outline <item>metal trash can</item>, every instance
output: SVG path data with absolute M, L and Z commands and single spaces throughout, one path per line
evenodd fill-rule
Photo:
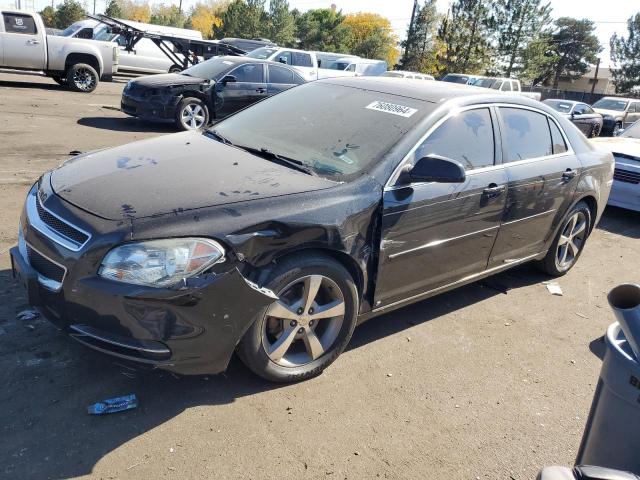
M 606 351 L 598 383 L 576 461 L 576 465 L 593 465 L 624 470 L 640 475 L 640 352 L 637 351 L 640 346 L 640 285 L 625 284 L 614 288 L 609 295 L 609 301 L 619 321 L 609 326 L 605 337 Z

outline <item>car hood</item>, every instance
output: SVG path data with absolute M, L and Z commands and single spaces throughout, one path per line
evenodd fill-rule
M 309 175 L 264 159 L 234 147 L 223 144 L 197 132 L 186 132 L 133 143 L 72 158 L 51 173 L 51 186 L 55 193 L 70 203 L 104 219 L 141 218 L 194 209 L 326 189 L 337 184 L 333 181 Z
M 168 73 L 166 74 L 160 74 L 141 77 L 131 81 L 130 83 L 141 86 L 155 88 L 176 85 L 186 85 L 201 84 L 207 80 L 200 78 L 177 73 Z
M 624 112 L 599 108 L 593 108 L 594 111 L 604 116 L 621 117 L 624 115 Z
M 595 147 L 599 149 L 634 157 L 640 158 L 640 139 L 620 137 L 600 137 L 591 140 Z

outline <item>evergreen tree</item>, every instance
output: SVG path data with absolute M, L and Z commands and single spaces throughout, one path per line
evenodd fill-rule
M 406 40 L 401 45 L 404 49 L 404 54 L 401 62 L 401 66 L 403 70 L 418 71 L 433 74 L 438 73 L 435 65 L 436 59 L 437 26 L 440 18 L 437 11 L 437 0 L 425 0 L 424 6 L 418 8 L 416 12 L 413 24 L 409 26 Z
M 219 38 L 226 37 L 251 38 L 262 37 L 265 30 L 264 25 L 266 18 L 266 13 L 264 9 L 265 0 L 233 0 L 229 4 L 226 10 L 221 16 L 222 24 L 214 27 L 215 36 Z
M 342 23 L 344 19 L 344 15 L 339 11 L 331 9 L 312 9 L 301 14 L 294 12 L 294 17 L 296 20 L 296 30 L 300 49 L 315 50 L 342 53 L 347 53 L 347 31 L 343 28 Z
M 496 69 L 508 78 L 515 72 L 522 71 L 527 60 L 531 63 L 531 59 L 524 58 L 526 54 L 532 54 L 531 50 L 527 51 L 530 42 L 537 42 L 552 23 L 551 16 L 551 8 L 549 3 L 542 4 L 542 0 L 498 0 L 494 3 L 496 34 L 496 54 L 498 61 Z
M 561 77 L 577 78 L 587 73 L 589 69 L 597 60 L 598 53 L 602 50 L 595 32 L 595 26 L 593 22 L 586 19 L 580 20 L 568 17 L 563 17 L 556 20 L 555 24 L 557 31 L 550 37 L 551 50 L 547 55 L 553 60 L 549 63 L 552 70 L 549 74 L 553 75 L 553 87 L 557 88 Z
M 119 4 L 117 0 L 110 0 L 110 1 L 105 11 L 105 15 L 106 15 L 113 18 L 122 18 L 122 11 Z
M 615 86 L 617 93 L 627 93 L 640 86 L 640 12 L 628 19 L 627 25 L 628 33 L 627 37 L 618 37 L 615 33 L 611 38 L 610 44 L 611 48 L 611 59 L 615 67 L 612 71 Z
M 85 10 L 79 2 L 74 0 L 64 0 L 57 8 L 55 16 L 55 26 L 59 29 L 64 29 L 75 22 L 84 19 L 86 15 Z
M 55 9 L 51 6 L 47 6 L 39 13 L 42 18 L 46 28 L 56 28 L 56 13 Z
M 438 33 L 438 38 L 442 45 L 442 51 L 437 54 L 439 60 L 443 65 L 443 70 L 450 73 L 484 73 L 489 65 L 491 50 L 491 32 L 494 27 L 494 20 L 487 0 L 454 0 L 447 15 L 441 24 Z
M 296 26 L 294 17 L 292 13 L 289 9 L 289 5 L 287 0 L 270 0 L 266 33 L 268 38 L 279 45 L 290 45 L 294 42 L 295 30 Z

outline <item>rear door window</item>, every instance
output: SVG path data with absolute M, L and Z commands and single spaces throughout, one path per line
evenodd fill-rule
M 294 79 L 294 73 L 287 68 L 274 65 L 268 65 L 269 77 L 269 83 L 282 84 L 292 84 L 296 83 Z
M 546 115 L 528 110 L 516 108 L 499 107 L 504 127 L 503 135 L 504 162 L 511 162 L 547 156 L 553 154 L 553 150 L 549 126 Z
M 292 52 L 293 64 L 294 66 L 307 67 L 313 67 L 313 63 L 309 54 L 301 52 Z
M 468 170 L 490 166 L 494 164 L 495 150 L 494 133 L 491 115 L 488 108 L 480 108 L 463 112 L 447 120 L 432 133 L 416 150 L 415 157 L 417 159 L 433 154 L 439 155 L 459 161 Z
M 288 65 L 292 65 L 292 52 L 288 51 L 284 51 L 279 53 L 278 53 L 276 57 L 273 59 L 274 61 Z
M 13 33 L 33 35 L 37 33 L 37 29 L 33 17 L 26 15 L 7 13 L 3 13 L 4 27 L 6 33 Z
M 237 68 L 230 73 L 230 75 L 235 76 L 237 82 L 254 83 L 264 83 L 264 79 L 263 64 L 246 64 Z

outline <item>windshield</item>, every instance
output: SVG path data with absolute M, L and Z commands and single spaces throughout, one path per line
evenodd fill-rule
M 573 105 L 572 103 L 558 100 L 545 100 L 543 103 L 547 104 L 552 108 L 559 112 L 567 114 L 571 112 Z
M 216 58 L 212 58 L 208 60 L 195 65 L 182 71 L 181 74 L 204 79 L 217 79 L 237 64 L 233 62 Z
M 112 33 L 106 25 L 100 25 L 94 28 L 93 39 L 101 41 L 113 41 L 117 34 Z
M 346 70 L 350 63 L 342 62 L 335 62 L 328 67 L 329 69 L 340 70 Z
M 442 81 L 456 83 L 462 84 L 466 84 L 469 82 L 470 78 L 467 76 L 463 76 L 451 74 L 447 74 L 446 76 L 442 78 Z
M 640 121 L 636 121 L 636 122 L 626 129 L 620 136 L 625 138 L 629 138 L 640 139 Z
M 492 84 L 496 81 L 492 78 L 481 78 L 473 81 L 470 81 L 469 84 L 475 86 L 485 88 L 491 88 Z
M 69 26 L 65 29 L 57 34 L 60 36 L 70 37 L 82 27 L 82 24 L 78 23 L 73 23 L 73 24 Z
M 271 47 L 262 47 L 257 49 L 256 49 L 245 55 L 245 56 L 253 58 L 265 60 L 272 56 L 278 49 Z
M 596 108 L 608 110 L 623 111 L 627 108 L 628 102 L 623 100 L 613 99 L 608 98 L 604 98 L 593 104 L 593 108 Z
M 237 146 L 251 148 L 258 151 L 265 149 L 274 154 L 290 158 L 313 170 L 316 174 L 336 181 L 345 181 L 366 172 L 427 114 L 433 110 L 433 104 L 416 99 L 337 85 L 318 83 L 308 83 L 286 91 L 243 110 L 214 126 L 215 133 Z

